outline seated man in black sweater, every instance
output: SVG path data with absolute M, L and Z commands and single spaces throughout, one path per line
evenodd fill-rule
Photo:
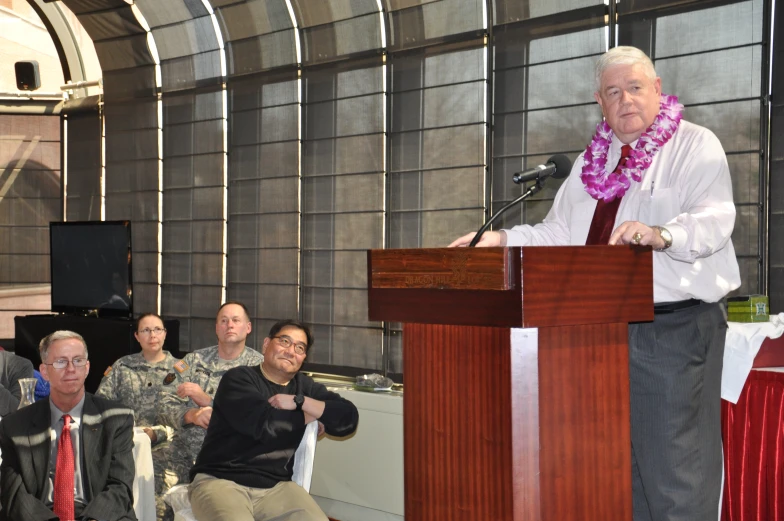
M 200 521 L 226 520 L 237 521 L 258 521 L 265 519 L 296 521 L 328 521 L 325 515 L 306 491 L 291 481 L 293 469 L 293 456 L 303 436 L 306 424 L 320 420 L 328 434 L 345 437 L 356 430 L 358 419 L 357 409 L 352 403 L 298 372 L 313 341 L 309 328 L 297 322 L 288 320 L 275 323 L 263 344 L 264 360 L 260 366 L 237 367 L 225 372 L 214 398 L 212 416 L 202 448 L 191 471 L 190 499 L 194 516 Z

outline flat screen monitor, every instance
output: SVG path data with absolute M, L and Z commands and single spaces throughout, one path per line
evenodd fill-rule
M 50 222 L 51 307 L 52 311 L 74 314 L 122 317 L 131 317 L 133 312 L 131 248 L 131 221 L 91 221 L 75 222 Z

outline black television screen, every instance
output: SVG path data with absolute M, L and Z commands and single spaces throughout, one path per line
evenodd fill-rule
M 131 317 L 133 312 L 131 256 L 131 226 L 129 221 L 86 221 L 82 222 L 50 222 L 51 305 L 52 311 L 79 314 L 96 313 L 100 316 Z

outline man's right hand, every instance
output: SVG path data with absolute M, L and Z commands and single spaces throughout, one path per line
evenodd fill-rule
M 184 419 L 184 423 L 191 423 L 200 427 L 207 429 L 212 414 L 213 408 L 208 406 L 209 407 L 202 407 L 198 409 L 189 409 L 186 413 Z
M 506 234 L 502 232 L 492 231 L 487 231 L 482 236 L 476 246 L 479 247 L 497 247 L 506 245 Z M 449 247 L 464 247 L 468 246 L 476 234 L 476 232 L 472 232 L 461 237 L 449 244 Z

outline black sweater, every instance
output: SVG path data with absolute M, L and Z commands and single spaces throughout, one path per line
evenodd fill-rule
M 325 402 L 325 409 L 320 419 L 327 433 L 337 436 L 347 436 L 356 430 L 359 412 L 352 403 L 300 373 L 284 387 L 266 379 L 258 366 L 241 366 L 227 371 L 221 380 L 214 399 L 212 415 L 203 445 L 190 474 L 191 480 L 198 473 L 205 473 L 221 479 L 231 480 L 241 485 L 257 488 L 271 488 L 279 482 L 291 480 L 293 469 L 293 457 L 305 431 L 304 415 L 302 411 L 275 410 L 267 400 L 277 394 L 295 394 L 299 391 L 308 397 Z

